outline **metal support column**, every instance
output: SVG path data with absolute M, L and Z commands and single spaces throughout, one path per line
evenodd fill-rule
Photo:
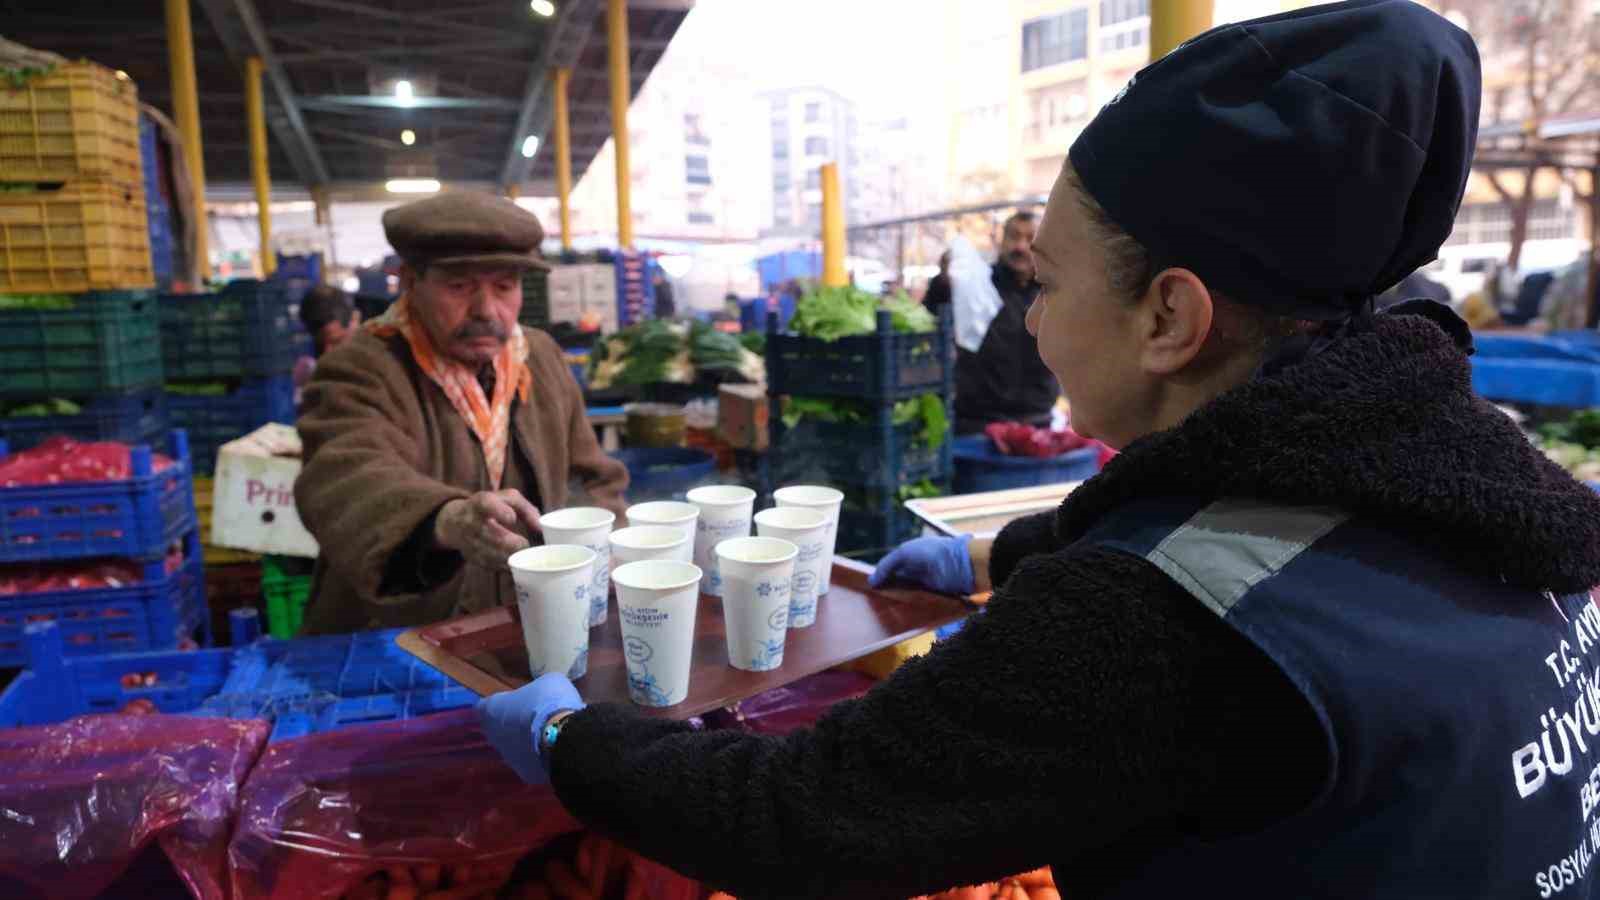
M 1213 0 L 1150 0 L 1150 61 L 1158 60 L 1187 40 L 1211 28 L 1213 21 Z
M 828 286 L 845 286 L 849 280 L 846 264 L 846 232 L 842 193 L 837 162 L 821 166 L 822 201 L 823 285 Z
M 258 207 L 259 251 L 263 277 L 270 277 L 275 269 L 275 257 L 271 242 L 271 189 L 267 145 L 267 133 L 262 92 L 262 60 L 252 55 L 245 62 L 245 88 L 252 178 L 256 202 Z
M 556 180 L 559 203 L 559 219 L 562 250 L 572 250 L 572 234 L 570 200 L 572 185 L 571 137 L 569 92 L 572 70 L 564 67 L 555 69 L 554 92 L 554 127 L 556 146 Z
M 631 173 L 629 151 L 628 108 L 631 100 L 628 22 L 626 0 L 607 0 L 607 22 L 612 122 L 616 175 L 616 193 L 619 247 L 626 249 L 633 246 L 633 223 L 631 219 Z
M 198 108 L 197 90 L 189 0 L 165 0 L 165 14 L 174 117 L 184 143 L 184 155 L 190 174 L 193 196 L 189 215 L 193 220 L 196 239 L 192 270 L 202 279 L 210 275 L 208 239 L 209 226 L 206 211 L 205 191 L 206 185 Z

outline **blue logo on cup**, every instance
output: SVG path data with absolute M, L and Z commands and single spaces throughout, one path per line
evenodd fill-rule
M 624 647 L 627 658 L 636 663 L 643 663 L 649 661 L 653 656 L 653 649 L 649 643 L 639 638 L 630 636 L 624 639 Z
M 809 570 L 797 572 L 794 578 L 793 585 L 796 594 L 801 595 L 812 593 L 816 589 L 817 581 L 815 573 Z
M 581 602 L 586 602 L 588 597 L 588 585 L 580 585 L 576 587 L 574 594 L 574 600 Z
M 783 606 L 773 611 L 768 620 L 769 627 L 774 630 L 781 631 L 785 630 L 788 624 L 789 610 L 787 606 Z
M 756 588 L 757 595 L 763 598 L 769 597 L 773 589 L 771 583 L 765 582 L 761 582 Z

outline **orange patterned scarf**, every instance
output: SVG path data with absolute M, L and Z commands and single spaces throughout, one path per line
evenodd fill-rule
M 493 489 L 498 490 L 502 482 L 509 439 L 510 412 L 513 392 L 524 402 L 528 401 L 532 378 L 526 363 L 529 348 L 520 328 L 516 329 L 493 362 L 495 378 L 493 399 L 487 398 L 475 371 L 436 352 L 425 329 L 411 320 L 408 296 L 403 295 L 380 317 L 366 324 L 366 328 L 382 338 L 398 333 L 405 337 L 419 367 L 445 394 L 455 409 L 479 440 Z

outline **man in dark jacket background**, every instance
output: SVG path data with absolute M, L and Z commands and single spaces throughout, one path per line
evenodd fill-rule
M 991 422 L 1018 421 L 1048 427 L 1052 409 L 1060 393 L 1057 380 L 1040 358 L 1036 343 L 1026 328 L 1026 313 L 1039 291 L 1031 248 L 1037 226 L 1035 214 L 1021 210 L 1005 221 L 999 260 L 994 264 L 991 277 L 1002 303 L 976 353 L 957 347 L 955 409 L 957 434 L 978 433 Z

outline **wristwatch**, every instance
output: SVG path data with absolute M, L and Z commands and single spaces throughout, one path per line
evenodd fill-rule
M 547 719 L 539 734 L 538 743 L 538 752 L 541 760 L 548 770 L 549 762 L 549 755 L 557 740 L 565 720 L 577 710 L 569 709 L 560 709 L 553 712 Z

